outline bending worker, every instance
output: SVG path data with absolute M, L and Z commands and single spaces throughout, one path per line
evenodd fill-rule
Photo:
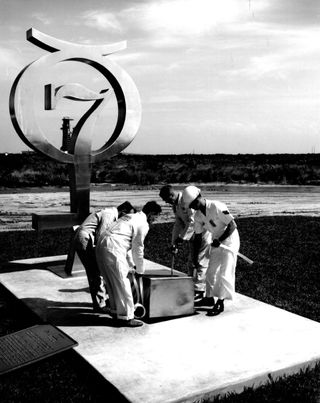
M 206 279 L 206 296 L 196 305 L 201 306 L 208 306 L 213 307 L 208 311 L 208 315 L 217 315 L 224 311 L 224 299 L 233 299 L 235 291 L 235 271 L 240 242 L 236 224 L 226 205 L 222 202 L 204 199 L 201 195 L 200 189 L 194 186 L 187 186 L 183 192 L 183 199 L 187 206 L 196 210 L 194 227 L 195 233 L 195 260 L 196 260 L 202 233 L 205 230 L 211 231 L 212 239 L 210 256 Z M 223 248 L 224 245 L 232 250 Z M 214 297 L 218 300 L 215 302 Z
M 193 277 L 194 283 L 195 295 L 203 296 L 205 289 L 205 280 L 209 259 L 211 235 L 208 231 L 203 231 L 201 235 L 201 242 L 199 247 L 197 267 L 194 266 L 194 219 L 195 211 L 184 204 L 182 197 L 182 193 L 175 190 L 172 185 L 165 185 L 160 190 L 159 196 L 167 203 L 171 205 L 175 216 L 175 220 L 172 232 L 171 242 L 172 246 L 172 253 L 176 253 L 179 246 L 183 243 L 187 243 L 188 247 L 188 275 Z
M 133 327 L 141 326 L 144 322 L 134 319 L 134 304 L 130 282 L 128 276 L 129 271 L 135 268 L 137 274 L 143 274 L 145 270 L 144 263 L 144 240 L 149 230 L 149 226 L 153 221 L 155 216 L 161 213 L 161 208 L 155 201 L 150 201 L 143 207 L 141 212 L 126 215 L 122 217 L 105 231 L 98 240 L 96 251 L 96 256 L 99 268 L 104 278 L 109 296 L 111 315 L 118 321 L 119 325 Z M 128 254 L 130 250 L 132 257 Z
M 107 229 L 109 225 L 115 221 L 124 214 L 131 213 L 135 211 L 132 205 L 127 201 L 116 207 L 106 208 L 98 212 L 91 213 L 78 228 L 75 234 L 74 241 L 75 249 L 86 271 L 88 280 L 90 293 L 92 298 L 93 306 L 93 310 L 96 312 L 104 312 L 106 305 L 107 294 L 105 288 L 103 279 L 98 268 L 95 256 L 94 247 L 101 233 L 102 233 Z

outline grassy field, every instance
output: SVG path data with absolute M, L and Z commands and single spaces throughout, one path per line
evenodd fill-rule
M 256 262 L 251 267 L 239 259 L 237 270 L 236 289 L 241 293 L 319 322 L 320 317 L 319 262 L 320 217 L 287 216 L 273 217 L 243 218 L 237 220 L 241 239 L 241 251 Z M 0 386 L 1 403 L 18 402 L 102 402 L 122 402 L 122 398 L 110 385 L 106 385 L 97 373 L 90 369 L 77 355 L 74 351 L 68 351 L 1 377 Z M 252 403 L 269 402 L 320 402 L 320 364 L 313 369 L 309 369 L 296 375 L 275 380 L 271 379 L 268 384 L 254 390 L 249 388 L 239 395 L 218 396 L 212 401 L 229 403 L 234 402 Z M 69 235 L 67 231 L 47 231 L 39 236 L 33 231 L 0 232 L 0 239 L 2 247 L 0 258 L 1 263 L 14 259 L 50 255 L 54 249 L 56 254 L 66 254 Z M 40 321 L 0 287 L 0 334 L 6 334 L 26 327 Z M 146 240 L 146 258 L 170 266 L 170 255 L 165 252 L 169 245 L 172 222 L 153 226 Z M 177 259 L 176 268 L 184 271 L 186 251 L 182 250 Z

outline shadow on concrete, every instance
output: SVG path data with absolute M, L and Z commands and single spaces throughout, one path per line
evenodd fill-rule
M 11 264 L 5 264 L 0 267 L 0 273 L 10 273 L 24 271 L 33 269 L 44 270 L 49 270 L 45 268 L 40 266 L 41 265 L 35 265 L 31 266 L 30 264 L 9 263 Z
M 182 319 L 186 317 L 199 315 L 199 313 L 197 312 L 195 312 L 191 315 L 173 316 L 169 317 L 151 318 L 143 318 L 142 320 L 146 323 L 150 325 L 158 323 L 167 322 L 169 321 Z
M 40 318 L 48 322 L 57 326 L 67 326 L 71 327 L 90 326 L 122 327 L 123 326 L 107 314 L 102 314 L 93 312 L 91 303 L 81 302 L 67 302 L 55 301 L 42 298 L 22 298 L 21 301 L 32 311 L 38 314 Z M 181 316 L 154 318 L 143 318 L 142 321 L 149 325 L 175 320 L 178 320 L 191 315 L 184 315 L 186 316 Z M 193 315 L 199 315 L 199 313 L 195 312 Z M 78 290 L 70 290 L 73 292 L 80 291 Z
M 99 314 L 92 312 L 92 303 L 78 302 L 64 302 L 49 300 L 41 298 L 22 298 L 21 301 L 29 308 L 33 311 L 39 314 L 40 318 L 44 319 L 44 320 L 57 326 L 110 326 L 114 327 L 115 325 L 114 320 L 106 314 Z

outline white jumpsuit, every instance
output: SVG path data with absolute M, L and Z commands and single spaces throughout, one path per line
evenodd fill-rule
M 132 214 L 128 214 L 122 217 L 108 228 L 99 238 L 96 248 L 96 256 L 99 268 L 105 280 L 109 296 L 111 313 L 119 319 L 129 320 L 134 318 L 134 304 L 130 282 L 128 278 L 129 269 L 135 265 L 137 273 L 142 274 L 144 271 L 144 240 L 149 230 L 149 226 L 146 215 L 142 212 Z M 127 253 L 131 251 L 131 255 Z
M 220 248 L 211 247 L 209 263 L 206 278 L 206 297 L 216 297 L 219 299 L 233 299 L 235 291 L 235 271 L 237 260 L 237 255 L 240 245 L 239 235 L 236 228 L 231 235 L 221 243 L 231 248 L 233 252 Z M 218 239 L 225 231 L 229 223 L 234 219 L 227 207 L 224 203 L 218 201 L 206 200 L 206 212 L 205 216 L 199 209 L 195 215 L 195 224 L 194 228 L 197 235 L 205 230 L 211 231 L 213 239 Z
M 194 269 L 193 260 L 194 246 L 193 244 L 194 240 L 194 220 L 195 210 L 185 207 L 185 204 L 182 199 L 182 192 L 178 192 L 178 197 L 172 208 L 175 215 L 175 221 L 172 233 L 172 246 L 176 243 L 177 238 L 179 237 L 188 242 L 189 251 L 188 252 L 188 275 L 193 277 L 195 290 L 200 291 L 204 291 L 205 287 L 205 283 L 206 273 L 208 265 L 211 239 L 211 234 L 207 231 L 203 231 L 200 249 L 198 253 L 198 264 L 195 272 Z
M 88 280 L 89 286 L 94 308 L 101 308 L 105 306 L 105 301 L 107 297 L 103 279 L 100 274 L 97 264 L 94 251 L 94 247 L 101 231 L 104 231 L 110 224 L 118 219 L 118 210 L 114 206 L 89 215 L 79 227 L 76 232 L 74 240 L 75 248 L 81 261 L 85 268 Z

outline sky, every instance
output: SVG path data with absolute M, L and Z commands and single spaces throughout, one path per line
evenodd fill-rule
M 48 53 L 26 40 L 26 30 L 33 28 L 58 39 L 84 45 L 105 45 L 127 40 L 127 48 L 108 56 L 130 75 L 139 91 L 142 108 L 142 120 L 136 136 L 124 152 L 153 154 L 218 153 L 320 153 L 320 2 L 316 0 L 86 0 L 0 0 L 0 152 L 17 152 L 29 150 L 16 133 L 11 122 L 8 105 L 10 91 L 15 78 L 24 67 Z M 100 130 L 94 147 L 106 141 L 106 132 Z M 43 124 L 51 137 L 52 126 L 48 118 Z M 78 80 L 81 69 L 74 76 Z M 54 128 L 59 132 L 60 126 Z

